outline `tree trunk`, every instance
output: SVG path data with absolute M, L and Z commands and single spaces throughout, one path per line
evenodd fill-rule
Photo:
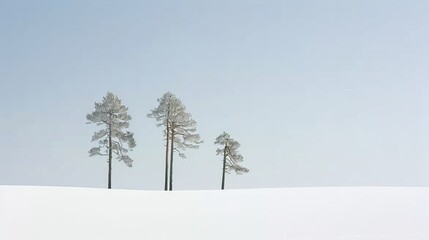
M 225 142 L 224 152 L 223 167 L 222 177 L 222 181 L 221 190 L 224 190 L 225 180 L 226 163 L 226 155 L 227 145 Z
M 171 126 L 171 141 L 170 158 L 170 180 L 169 178 L 170 183 L 169 187 L 169 191 L 172 191 L 173 189 L 173 162 L 174 144 L 174 128 L 175 127 Z
M 167 191 L 168 189 L 168 161 L 169 145 L 169 125 L 167 122 L 166 135 L 167 135 L 166 140 L 166 149 L 165 166 L 165 183 L 164 190 Z
M 109 166 L 108 175 L 108 189 L 111 189 L 111 182 L 112 166 L 112 133 L 111 124 L 110 122 L 109 129 L 109 157 L 108 162 Z

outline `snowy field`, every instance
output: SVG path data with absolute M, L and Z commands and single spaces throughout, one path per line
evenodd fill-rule
M 5 186 L 0 188 L 0 240 L 26 239 L 39 240 L 135 240 L 196 240 L 245 239 L 336 240 L 429 240 L 429 188 L 389 188 L 367 187 L 331 188 L 303 188 L 213 191 L 185 191 L 167 192 L 44 187 L 13 187 Z

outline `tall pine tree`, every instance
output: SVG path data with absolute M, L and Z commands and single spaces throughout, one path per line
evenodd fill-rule
M 196 133 L 196 123 L 192 118 L 191 114 L 186 112 L 186 107 L 182 104 L 181 100 L 171 93 L 167 91 L 158 101 L 159 105 L 148 114 L 148 117 L 155 118 L 158 122 L 157 126 L 165 126 L 164 134 L 166 142 L 165 149 L 166 147 L 165 166 L 165 180 L 164 189 L 165 191 L 173 189 L 173 166 L 174 152 L 178 152 L 180 157 L 185 158 L 186 156 L 182 151 L 188 148 L 198 148 L 200 143 L 203 143 L 200 139 L 200 135 Z M 170 155 L 170 159 L 168 159 L 168 155 Z
M 93 147 L 89 152 L 90 157 L 98 155 L 104 156 L 108 156 L 108 189 L 111 189 L 112 169 L 112 162 L 113 154 L 116 155 L 116 159 L 125 163 L 128 167 L 132 167 L 133 160 L 129 157 L 128 152 L 137 145 L 136 144 L 132 133 L 128 131 L 124 133 L 124 129 L 128 128 L 131 117 L 127 112 L 128 108 L 122 104 L 120 99 L 109 91 L 103 99 L 101 103 L 95 103 L 95 110 L 86 116 L 89 124 L 93 123 L 104 128 L 94 133 L 92 141 L 97 141 L 98 145 L 97 147 Z

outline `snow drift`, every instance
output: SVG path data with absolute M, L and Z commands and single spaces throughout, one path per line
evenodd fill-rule
M 135 239 L 160 240 L 170 240 L 271 239 L 318 240 L 429 240 L 429 188 L 390 188 L 368 187 L 333 188 L 303 188 L 213 191 L 183 191 L 167 192 L 44 187 L 0 187 L 0 239 L 9 240 L 21 239 L 44 240 L 72 239 L 77 240 L 131 240 Z

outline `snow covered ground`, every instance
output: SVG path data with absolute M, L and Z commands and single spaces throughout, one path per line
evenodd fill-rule
M 249 239 L 336 240 L 429 240 L 429 188 L 391 188 L 369 187 L 265 189 L 251 190 L 202 191 L 184 191 L 166 192 L 44 187 L 0 187 L 0 240 L 26 239 L 39 240 L 63 240 L 67 239 L 80 240 L 135 240 L 159 240 L 163 239 L 174 240 Z

